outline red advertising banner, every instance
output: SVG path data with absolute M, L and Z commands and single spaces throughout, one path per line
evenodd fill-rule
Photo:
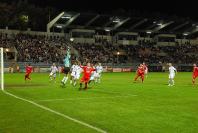
M 122 72 L 122 68 L 113 68 L 113 72 Z
M 123 67 L 122 72 L 131 72 L 132 70 L 132 68 L 124 68 Z

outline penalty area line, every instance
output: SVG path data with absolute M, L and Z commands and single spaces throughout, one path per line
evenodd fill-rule
M 15 95 L 4 90 L 2 90 L 5 94 L 11 96 L 15 98 L 29 103 L 36 106 L 37 107 L 50 112 L 62 117 L 72 121 L 79 124 L 92 129 L 98 132 L 102 133 L 106 133 L 108 132 L 104 130 L 94 126 L 82 121 L 76 119 L 69 116 L 56 111 L 44 106 L 37 103 L 33 101 L 28 100 Z
M 38 101 L 46 102 L 55 101 L 69 101 L 84 100 L 99 99 L 111 99 L 120 98 L 124 98 L 133 97 L 134 96 L 134 97 L 138 95 L 124 95 L 126 96 L 119 96 L 105 97 L 97 97 L 83 98 L 73 98 L 59 99 L 51 99 L 37 100 Z

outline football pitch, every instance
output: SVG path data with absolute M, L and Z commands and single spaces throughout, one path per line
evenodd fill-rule
M 102 132 L 119 133 L 194 133 L 198 132 L 198 85 L 192 86 L 191 79 L 192 73 L 179 73 L 175 76 L 175 86 L 171 87 L 167 87 L 168 73 L 150 73 L 143 84 L 141 82 L 133 83 L 133 79 L 136 73 L 104 73 L 102 76 L 102 82 L 99 84 L 91 84 L 91 87 L 85 91 L 78 91 L 79 86 L 75 87 L 71 86 L 68 82 L 65 88 L 64 88 L 59 85 L 63 75 L 57 77 L 57 83 L 53 83 L 49 82 L 48 73 L 40 74 L 32 73 L 32 81 L 27 83 L 24 82 L 24 74 L 5 74 L 5 91 L 7 92 L 0 91 L 0 133 L 98 133 Z

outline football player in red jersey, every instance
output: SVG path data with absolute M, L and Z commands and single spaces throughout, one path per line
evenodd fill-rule
M 144 79 L 144 75 L 145 71 L 144 67 L 141 63 L 136 72 L 136 77 L 134 78 L 134 82 L 137 81 L 137 80 L 140 76 L 143 84 Z
M 193 71 L 192 80 L 193 86 L 195 84 L 195 80 L 198 76 L 198 68 L 195 63 L 194 65 L 193 63 Z
M 27 64 L 25 68 L 26 71 L 25 76 L 25 82 L 28 78 L 28 80 L 31 80 L 30 75 L 31 74 L 33 69 L 31 65 L 30 67 L 30 64 Z
M 86 90 L 88 86 L 87 87 L 89 80 L 90 82 L 90 77 L 93 71 L 95 71 L 95 69 L 91 67 L 91 64 L 89 63 L 87 63 L 87 66 L 81 66 L 80 64 L 80 66 L 83 70 L 83 77 L 81 78 L 80 85 L 80 89 L 79 90 L 83 89 L 82 88 L 82 83 L 86 83 L 85 84 L 84 90 Z

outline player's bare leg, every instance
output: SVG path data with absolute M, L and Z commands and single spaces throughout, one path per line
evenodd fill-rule
M 61 82 L 64 86 L 65 85 L 68 79 L 68 74 L 65 74 L 65 75 Z
M 53 77 L 54 83 L 56 83 L 56 76 Z
M 77 82 L 77 79 L 74 79 L 73 86 L 76 86 Z
M 99 76 L 98 79 L 98 83 L 101 83 L 101 76 Z
M 27 80 L 27 79 L 31 80 L 31 78 L 29 76 L 31 75 L 27 74 L 25 76 L 25 80 Z
M 70 78 L 70 83 L 71 85 L 74 81 L 74 77 L 72 75 Z
M 193 85 L 195 85 L 195 78 L 193 78 L 192 81 Z
M 51 82 L 53 79 L 52 75 L 49 75 L 49 78 Z
M 88 83 L 86 81 L 85 84 L 84 90 L 86 90 L 88 87 Z
M 135 79 L 134 77 L 134 82 L 136 82 L 139 77 L 139 75 L 136 75 Z
M 176 85 L 175 84 L 174 79 L 172 79 L 172 86 Z
M 79 90 L 82 90 L 82 83 L 81 81 Z
M 168 86 L 173 86 L 174 81 L 172 80 L 174 79 L 170 78 L 169 77 Z
M 144 81 L 144 75 L 141 75 L 142 84 Z

